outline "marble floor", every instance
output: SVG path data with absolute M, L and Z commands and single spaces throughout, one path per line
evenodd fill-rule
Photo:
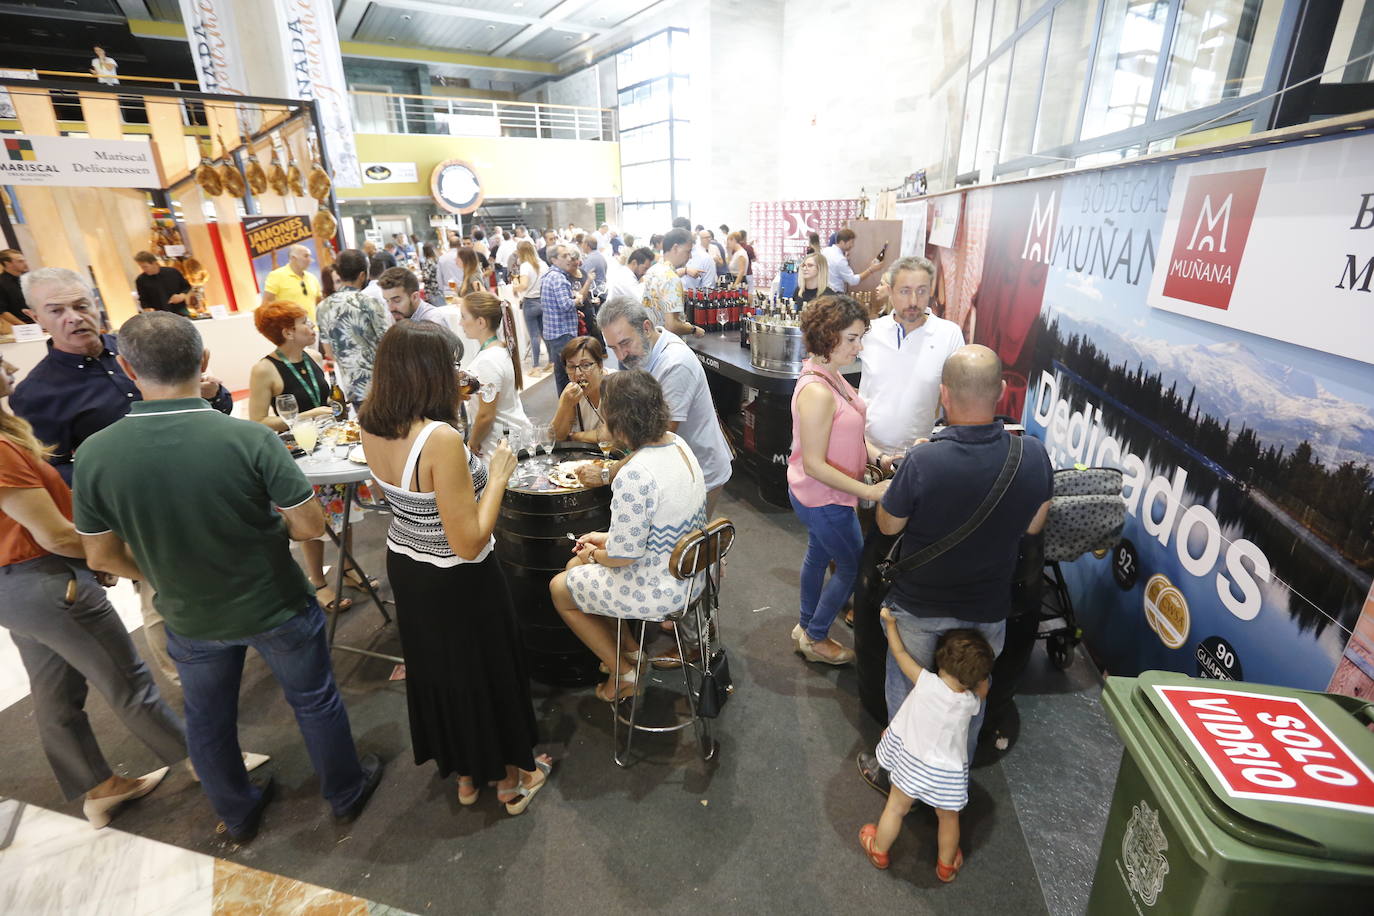
M 390 916 L 404 912 L 354 896 L 110 828 L 96 831 L 84 820 L 9 799 L 0 802 L 0 913 L 22 916 L 57 914 L 72 916 L 174 916 L 276 914 L 286 916 Z

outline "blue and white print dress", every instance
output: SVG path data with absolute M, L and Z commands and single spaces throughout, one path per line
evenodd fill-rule
M 967 754 L 968 733 L 971 719 L 978 711 L 981 701 L 973 691 L 955 692 L 933 671 L 923 668 L 915 684 L 881 738 L 876 751 L 879 762 L 889 772 L 891 783 L 907 795 L 940 809 L 958 811 L 966 807 L 969 766 Z
M 612 558 L 632 558 L 636 561 L 620 568 L 586 564 L 569 570 L 566 582 L 579 608 L 585 612 L 617 618 L 659 620 L 684 608 L 691 582 L 675 579 L 668 571 L 668 560 L 677 541 L 687 532 L 705 526 L 705 490 L 701 468 L 686 441 L 671 433 L 668 444 L 639 448 L 620 469 L 612 483 L 612 515 L 605 551 Z

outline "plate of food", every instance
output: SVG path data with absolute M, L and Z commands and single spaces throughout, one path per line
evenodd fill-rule
M 613 462 L 603 458 L 589 459 L 565 461 L 558 463 L 549 474 L 549 479 L 551 483 L 562 488 L 571 489 L 583 488 L 583 484 L 577 477 L 577 470 L 582 467 L 591 466 L 601 469 L 609 467 Z
M 361 430 L 359 424 L 355 421 L 344 421 L 333 426 L 334 437 L 337 444 L 344 445 L 357 443 L 361 442 Z
M 368 464 L 361 445 L 356 445 L 348 452 L 348 461 L 362 465 Z

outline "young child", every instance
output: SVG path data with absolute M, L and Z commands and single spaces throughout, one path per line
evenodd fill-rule
M 987 694 L 994 653 L 984 637 L 974 629 L 957 629 L 942 634 L 934 656 L 938 674 L 922 668 L 905 649 L 891 611 L 885 606 L 881 611 L 891 651 L 902 670 L 914 685 L 880 740 L 876 752 L 879 762 L 890 773 L 891 789 L 878 825 L 866 824 L 859 833 L 860 844 L 875 868 L 886 869 L 889 864 L 889 851 L 913 802 L 918 798 L 936 809 L 938 824 L 937 878 L 945 882 L 953 881 L 964 862 L 959 845 L 958 813 L 967 803 L 969 761 L 967 748 L 969 723 Z

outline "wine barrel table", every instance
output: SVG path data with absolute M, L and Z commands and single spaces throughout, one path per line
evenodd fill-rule
M 509 586 L 532 678 L 546 684 L 565 687 L 585 686 L 599 681 L 598 660 L 565 624 L 552 605 L 548 582 L 564 568 L 572 553 L 568 535 L 608 530 L 610 518 L 611 487 L 570 490 L 549 488 L 547 483 L 524 485 L 514 484 L 531 459 L 523 459 L 504 497 L 497 522 L 495 551 Z M 555 461 L 599 457 L 599 452 L 590 451 L 578 443 L 555 448 Z

